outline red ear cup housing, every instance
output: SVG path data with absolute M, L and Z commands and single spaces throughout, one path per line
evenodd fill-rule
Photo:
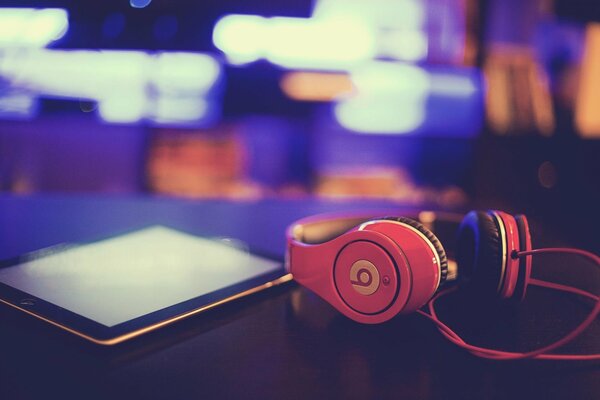
M 358 322 L 372 324 L 385 322 L 399 313 L 406 307 L 412 290 L 412 277 L 406 259 L 394 241 L 382 233 L 366 230 L 354 229 L 324 243 L 310 245 L 289 238 L 288 255 L 291 273 L 296 281 L 314 292 L 346 316 Z
M 362 241 L 355 241 L 345 246 L 337 255 L 334 267 L 334 275 L 335 285 L 339 295 L 348 307 L 361 314 L 375 315 L 384 311 L 391 306 L 398 293 L 400 282 L 396 266 L 393 260 L 384 248 L 372 242 Z
M 400 222 L 410 226 L 414 228 L 418 231 L 422 233 L 431 244 L 434 248 L 439 257 L 440 277 L 440 287 L 444 284 L 447 278 L 448 272 L 448 262 L 446 253 L 439 239 L 428 229 L 420 223 L 412 219 L 404 217 L 385 217 L 384 220 L 388 220 Z
M 427 303 L 440 286 L 447 275 L 447 259 L 446 254 L 441 244 L 434 234 L 416 221 L 402 217 L 386 217 L 363 223 L 359 229 L 382 233 L 394 241 L 400 250 L 407 264 L 411 279 L 411 288 L 409 299 L 401 312 L 406 313 L 414 311 Z M 406 284 L 400 288 L 406 288 Z
M 518 272 L 518 276 L 513 297 L 518 300 L 523 300 L 525 296 L 531 273 L 531 268 L 532 260 L 531 256 L 520 257 Z M 532 249 L 532 244 L 528 221 L 524 215 L 517 215 L 515 218 L 517 224 L 519 237 L 519 243 L 520 251 L 528 251 Z
M 381 323 L 400 313 L 414 312 L 428 302 L 447 277 L 447 261 L 445 251 L 435 235 L 417 222 L 406 218 L 398 218 L 367 220 L 349 217 L 335 218 L 313 217 L 299 221 L 288 229 L 288 243 L 287 264 L 296 281 L 314 292 L 351 319 L 364 323 Z M 344 233 L 344 226 L 356 226 Z M 361 225 L 348 225 L 354 222 Z

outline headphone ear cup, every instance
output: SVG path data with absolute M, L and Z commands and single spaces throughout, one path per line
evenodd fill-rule
M 464 218 L 458 230 L 456 252 L 459 279 L 464 283 L 468 290 L 481 297 L 491 298 L 497 295 L 500 283 L 503 277 L 502 245 L 500 235 L 500 230 L 494 218 L 489 213 L 478 211 L 471 211 Z
M 384 217 L 383 220 L 388 220 L 400 222 L 410 226 L 414 228 L 420 232 L 428 239 L 435 249 L 439 257 L 440 261 L 440 288 L 446 280 L 448 273 L 448 265 L 447 256 L 445 251 L 441 243 L 434 233 L 432 232 L 420 223 L 412 219 L 404 217 Z

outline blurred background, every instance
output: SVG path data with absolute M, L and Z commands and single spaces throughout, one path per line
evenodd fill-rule
M 227 0 L 212 1 L 166 0 L 43 1 L 1 0 L 0 5 L 0 193 L 53 196 L 60 193 L 118 194 L 243 201 L 266 199 L 388 200 L 403 205 L 458 210 L 481 207 L 529 213 L 577 245 L 599 250 L 600 198 L 600 2 L 580 0 Z

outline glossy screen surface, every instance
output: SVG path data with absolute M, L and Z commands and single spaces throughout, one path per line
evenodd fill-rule
M 22 263 L 0 269 L 0 282 L 110 327 L 153 312 L 282 268 L 279 262 L 251 254 L 247 251 L 218 241 L 195 236 L 162 226 L 154 226 L 116 237 L 88 244 L 39 252 Z

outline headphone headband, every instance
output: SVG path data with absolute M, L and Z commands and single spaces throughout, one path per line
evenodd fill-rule
M 306 217 L 297 221 L 287 229 L 287 239 L 305 245 L 318 244 L 328 241 L 357 226 L 374 219 L 387 215 L 391 215 L 398 214 L 398 210 L 385 210 L 379 211 L 360 213 L 347 214 L 338 213 Z M 458 225 L 462 219 L 463 215 L 452 213 L 442 213 L 434 211 L 419 211 L 411 213 L 402 213 L 424 225 L 430 230 L 437 234 L 436 227 L 440 222 L 444 223 L 449 223 Z
M 324 216 L 313 216 L 302 219 L 293 224 L 287 231 L 287 238 L 302 244 L 318 244 L 326 242 L 338 236 L 354 227 L 372 219 L 375 214 L 361 215 L 350 215 L 333 214 Z

